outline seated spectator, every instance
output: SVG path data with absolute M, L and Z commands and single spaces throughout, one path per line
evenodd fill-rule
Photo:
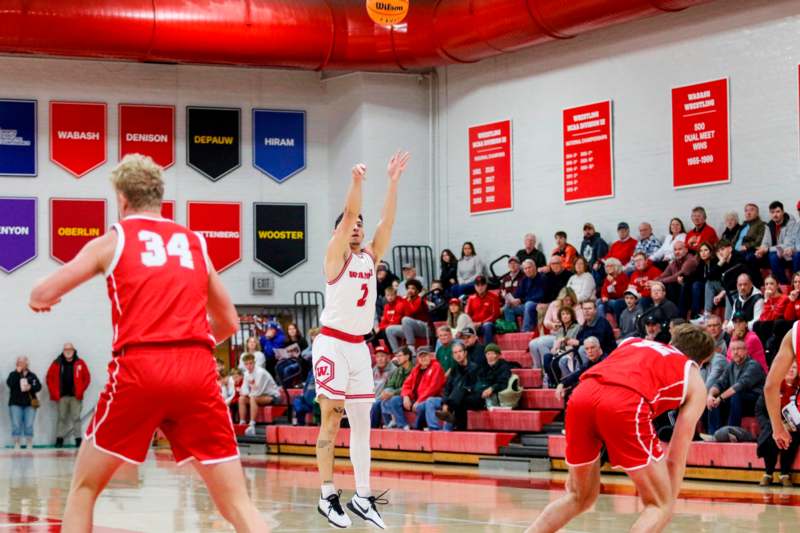
M 705 328 L 715 341 L 715 353 L 719 353 L 726 357 L 728 350 L 728 345 L 730 341 L 730 335 L 722 328 L 722 320 L 716 315 L 710 315 L 705 322 Z
M 424 300 L 420 295 L 422 288 L 420 281 L 416 279 L 406 280 L 407 290 L 407 296 L 405 300 L 405 314 L 402 318 L 399 325 L 387 326 L 386 331 L 386 337 L 393 352 L 397 351 L 403 339 L 405 339 L 406 345 L 413 349 L 416 343 L 416 337 L 428 339 L 430 318 L 428 308 Z
M 732 357 L 721 377 L 709 390 L 707 402 L 707 432 L 712 435 L 723 425 L 739 427 L 744 416 L 753 415 L 756 402 L 763 392 L 766 375 L 762 367 L 748 355 L 747 348 L 744 341 L 735 338 L 731 343 Z
M 691 286 L 691 314 L 692 318 L 697 318 L 701 313 L 701 309 L 706 317 L 711 314 L 714 306 L 713 295 L 715 291 L 715 287 L 721 287 L 721 273 L 716 255 L 715 246 L 708 243 L 701 243 L 697 257 L 698 267 L 693 278 Z M 710 290 L 705 287 L 709 284 L 713 284 Z
M 743 257 L 733 249 L 731 241 L 721 240 L 717 245 L 716 255 L 717 259 L 717 269 L 719 273 L 719 281 L 712 279 L 707 280 L 705 291 L 706 308 L 711 312 L 715 306 L 725 305 L 725 319 L 729 320 L 733 310 L 733 303 L 737 290 L 737 279 L 740 274 L 748 272 Z M 711 308 L 707 307 L 710 301 Z
M 673 318 L 669 323 L 669 329 L 670 339 L 674 335 L 677 327 L 686 324 L 688 320 L 678 317 L 680 318 Z
M 595 279 L 596 285 L 600 285 L 603 277 L 603 262 L 601 261 L 608 253 L 608 245 L 596 230 L 592 223 L 586 222 L 583 227 L 583 240 L 580 246 L 580 257 L 584 258 L 590 267 L 590 272 L 592 272 Z
M 409 347 L 403 345 L 394 355 L 393 363 L 396 369 L 388 379 L 386 385 L 381 393 L 378 397 L 381 401 L 381 410 L 384 426 L 387 428 L 396 427 L 396 421 L 392 418 L 388 407 L 389 403 L 395 398 L 400 398 L 399 402 L 402 403 L 401 392 L 406 380 L 410 374 L 413 367 L 412 359 L 413 353 Z
M 562 307 L 568 307 L 574 310 L 577 322 L 582 325 L 584 322 L 583 312 L 572 289 L 564 287 L 560 293 L 558 298 L 549 304 L 547 311 L 544 317 L 543 323 L 546 334 L 541 335 L 531 340 L 529 344 L 529 350 L 531 354 L 534 368 L 542 368 L 543 358 L 545 354 L 551 352 L 556 338 L 554 332 L 561 325 L 559 312 Z
M 460 331 L 469 326 L 474 326 L 473 322 L 470 316 L 462 310 L 461 300 L 457 298 L 451 298 L 449 302 L 447 321 L 447 325 L 450 329 L 453 336 L 456 336 Z
M 241 422 L 248 420 L 247 414 L 249 406 L 249 422 L 245 434 L 250 436 L 255 434 L 255 419 L 259 407 L 278 403 L 281 398 L 281 391 L 271 375 L 265 369 L 255 366 L 255 357 L 251 354 L 245 354 L 242 358 L 245 365 L 245 371 L 239 399 L 239 418 Z
M 285 335 L 279 323 L 275 321 L 268 321 L 265 333 L 260 338 L 261 349 L 265 357 L 265 368 L 274 378 L 275 374 L 275 368 L 276 362 L 274 350 L 278 348 L 282 348 L 285 344 Z
M 287 326 L 286 337 L 284 347 L 287 347 L 293 344 L 297 344 L 301 352 L 309 346 L 307 341 L 298 327 L 296 323 L 291 323 Z
M 727 364 L 726 356 L 715 349 L 715 351 L 711 357 L 703 361 L 699 366 L 700 374 L 705 384 L 707 390 L 710 390 L 713 385 L 719 381 L 726 368 Z
M 381 341 L 386 342 L 392 345 L 387 336 L 387 331 L 390 326 L 400 326 L 403 317 L 407 315 L 408 311 L 406 307 L 405 299 L 397 296 L 397 292 L 393 287 L 388 287 L 385 291 L 383 312 L 377 329 L 371 340 L 372 346 L 377 346 Z
M 698 267 L 698 263 L 696 257 L 690 253 L 685 243 L 678 241 L 673 244 L 675 258 L 669 264 L 658 280 L 664 284 L 667 292 L 667 298 L 677 304 L 680 316 L 686 316 L 690 306 L 692 282 L 694 279 L 694 274 Z
M 643 320 L 644 326 L 644 334 L 641 336 L 644 340 L 658 342 L 666 344 L 670 339 L 670 334 L 659 320 L 653 315 L 646 315 Z
M 666 290 L 663 284 L 658 281 L 650 282 L 650 291 L 652 299 L 652 305 L 642 310 L 641 314 L 637 320 L 637 327 L 640 337 L 645 338 L 644 317 L 652 317 L 656 319 L 661 326 L 661 330 L 666 331 L 670 320 L 679 316 L 679 312 L 677 306 L 672 302 L 666 298 Z
M 397 276 L 393 273 L 385 261 L 381 261 L 376 267 L 376 275 L 377 293 L 380 299 L 385 293 L 385 289 L 393 286 L 395 282 L 399 281 Z
M 314 373 L 309 371 L 303 386 L 302 394 L 292 399 L 293 416 L 292 425 L 306 426 L 307 421 L 307 416 L 314 413 L 316 401 L 316 390 Z
M 246 370 L 243 358 L 244 354 L 252 354 L 254 357 L 255 365 L 260 368 L 265 368 L 266 361 L 264 353 L 260 349 L 261 346 L 258 339 L 254 336 L 250 336 L 245 343 L 245 349 L 239 359 L 238 367 L 241 373 L 244 373 Z
M 486 359 L 484 349 L 484 345 L 480 342 L 475 329 L 469 326 L 459 332 L 458 338 L 465 346 L 469 360 L 475 363 L 480 367 L 486 364 Z
M 523 269 L 525 276 L 521 281 L 512 299 L 508 300 L 503 310 L 505 320 L 512 322 L 516 322 L 516 316 L 523 316 L 523 322 L 522 331 L 528 332 L 533 330 L 537 324 L 537 303 L 540 302 L 543 296 L 543 277 L 538 275 L 535 263 L 531 260 L 526 260 L 523 264 Z
M 705 209 L 700 205 L 692 210 L 691 217 L 694 226 L 686 235 L 685 241 L 688 248 L 691 252 L 696 253 L 703 242 L 707 242 L 711 244 L 716 244 L 719 239 L 714 228 L 706 224 L 707 217 Z
M 451 288 L 451 295 L 457 297 L 474 293 L 474 281 L 479 276 L 484 276 L 488 273 L 485 264 L 476 254 L 474 246 L 471 242 L 467 241 L 462 246 L 462 254 L 457 265 L 457 278 L 458 284 Z
M 422 296 L 428 286 L 423 276 L 418 275 L 414 264 L 410 263 L 405 263 L 402 268 L 402 273 L 403 279 L 397 292 L 399 296 L 405 298 L 407 294 L 407 282 L 413 279 L 418 280 L 422 288 L 419 292 Z
M 783 204 L 777 200 L 770 204 L 770 219 L 758 252 L 761 258 L 766 255 L 772 272 L 780 284 L 789 284 L 786 274 L 787 267 L 793 271 L 800 270 L 800 252 L 795 252 L 795 243 L 800 230 L 796 223 L 788 213 L 784 212 Z
M 309 346 L 301 352 L 301 357 L 310 364 L 312 359 L 312 348 L 314 341 L 320 332 L 320 327 L 308 329 Z
M 760 217 L 758 206 L 752 203 L 747 203 L 744 208 L 745 218 L 743 226 L 738 239 L 735 243 L 734 248 L 742 254 L 746 263 L 753 265 L 759 265 L 762 254 L 757 253 L 760 246 L 763 240 L 766 229 L 766 225 Z
M 584 322 L 579 331 L 577 338 L 578 343 L 569 340 L 567 344 L 571 344 L 575 347 L 580 347 L 585 339 L 590 336 L 596 337 L 600 343 L 604 352 L 610 354 L 616 347 L 616 341 L 614 337 L 613 329 L 608 321 L 597 313 L 597 307 L 595 301 L 586 301 L 581 304 L 584 317 Z M 582 356 L 586 357 L 581 353 Z
M 446 375 L 450 375 L 449 374 L 454 365 L 452 351 L 454 339 L 451 330 L 446 324 L 437 328 L 437 333 L 438 345 L 436 349 L 436 357 L 443 369 Z
M 639 239 L 633 251 L 633 254 L 640 253 L 644 253 L 647 258 L 651 259 L 662 246 L 662 242 L 653 233 L 652 225 L 648 222 L 643 222 L 638 225 Z M 623 265 L 626 273 L 630 273 L 635 268 L 631 255 L 631 259 Z
M 793 274 L 791 286 L 787 299 L 787 305 L 784 312 L 784 319 L 787 321 L 794 321 L 800 319 L 800 272 Z
M 382 402 L 382 394 L 387 385 L 392 374 L 395 370 L 395 366 L 392 362 L 388 351 L 385 345 L 380 345 L 375 350 L 375 364 L 373 368 L 373 379 L 375 395 L 375 400 L 372 405 L 370 415 L 371 423 L 371 427 L 378 428 L 381 426 L 382 416 L 381 408 Z
M 559 360 L 570 352 L 577 351 L 577 346 L 581 345 L 577 338 L 581 326 L 577 322 L 573 309 L 569 307 L 564 307 L 559 310 L 559 326 L 553 331 L 555 338 L 551 352 L 544 355 L 542 359 L 542 364 L 545 374 L 545 386 L 554 388 L 560 379 Z
M 736 312 L 732 317 L 733 328 L 730 334 L 731 340 L 728 344 L 727 359 L 729 361 L 733 358 L 732 343 L 736 340 L 740 340 L 744 342 L 749 356 L 761 366 L 765 374 L 768 373 L 768 366 L 763 345 L 757 335 L 749 329 L 749 324 L 742 313 Z
M 755 406 L 755 413 L 760 427 L 760 431 L 757 441 L 757 455 L 765 460 L 765 472 L 759 486 L 768 486 L 772 484 L 776 465 L 780 456 L 780 484 L 785 487 L 792 487 L 791 472 L 800 442 L 800 430 L 790 431 L 791 440 L 787 449 L 779 449 L 772 436 L 772 425 L 766 407 L 763 393 Z M 798 380 L 798 372 L 797 363 L 794 362 L 781 384 L 780 390 L 781 394 L 781 409 L 791 402 L 795 402 L 800 390 L 800 380 Z
M 33 436 L 34 423 L 39 400 L 36 395 L 42 390 L 42 385 L 39 379 L 29 368 L 29 359 L 25 356 L 19 356 L 16 360 L 15 370 L 8 375 L 6 383 L 9 388 L 9 410 L 11 421 L 11 431 L 15 451 L 27 446 L 28 450 L 33 448 Z M 26 439 L 26 444 L 21 444 L 22 438 Z
M 624 297 L 625 308 L 621 311 L 617 320 L 620 331 L 620 339 L 625 339 L 637 335 L 637 328 L 636 326 L 638 315 L 641 311 L 639 304 L 639 295 L 633 287 L 629 287 L 624 293 Z
M 222 395 L 225 402 L 228 407 L 235 422 L 238 422 L 238 402 L 240 395 L 240 391 L 243 381 L 243 373 L 237 368 L 232 368 L 225 379 L 225 383 L 222 389 Z M 313 372 L 309 374 L 313 376 Z
M 431 320 L 437 322 L 446 320 L 448 309 L 449 299 L 446 298 L 446 294 L 440 280 L 433 280 L 431 283 L 430 289 L 424 298 L 428 307 Z
M 450 249 L 444 249 L 440 256 L 440 274 L 439 278 L 445 291 L 449 296 L 451 287 L 458 284 L 457 277 L 457 272 L 458 260 Z
M 406 419 L 405 411 L 414 411 L 416 415 L 415 429 L 421 429 L 425 421 L 425 412 L 428 407 L 428 401 L 433 398 L 441 397 L 446 379 L 443 369 L 433 355 L 433 349 L 429 346 L 422 346 L 417 352 L 417 362 L 403 383 L 400 397 L 396 396 L 387 401 L 383 406 L 392 418 L 396 427 L 407 431 L 411 429 Z
M 479 377 L 476 386 L 476 391 L 484 402 L 480 409 L 496 407 L 500 405 L 498 394 L 508 386 L 511 375 L 511 367 L 507 361 L 502 358 L 502 352 L 500 348 L 497 344 L 492 343 L 485 346 L 485 354 L 487 364 L 479 369 Z
M 607 358 L 608 354 L 604 353 L 597 338 L 593 337 L 587 337 L 582 344 L 587 358 L 585 362 L 580 358 L 574 358 L 575 365 L 571 371 L 567 365 L 564 365 L 561 370 L 563 376 L 556 387 L 555 393 L 557 398 L 565 402 L 566 408 L 566 402 L 571 392 L 578 383 L 582 374 L 587 370 Z M 566 358 L 561 360 L 566 361 Z
M 630 285 L 635 288 L 641 299 L 640 305 L 643 307 L 648 307 L 652 304 L 651 291 L 650 287 L 652 282 L 656 281 L 663 272 L 651 264 L 643 253 L 637 253 L 632 257 L 635 267 L 629 279 Z
M 567 286 L 568 281 L 573 273 L 564 268 L 562 257 L 556 255 L 550 257 L 548 265 L 543 269 L 539 269 L 540 274 L 544 271 L 542 275 L 544 286 L 543 296 L 539 306 L 539 312 L 544 312 L 549 304 L 556 300 L 561 290 Z
M 612 313 L 617 320 L 620 314 L 625 307 L 625 303 L 623 296 L 629 285 L 629 277 L 624 273 L 622 264 L 617 258 L 607 258 L 605 264 L 606 276 L 602 283 L 601 292 L 601 302 L 598 306 L 600 316 L 605 316 L 607 311 Z
M 576 293 L 579 303 L 590 300 L 593 301 L 596 299 L 596 286 L 594 278 L 589 270 L 588 264 L 584 258 L 579 256 L 574 260 L 574 273 L 570 278 L 566 286 L 570 288 Z
M 617 230 L 619 239 L 611 244 L 607 257 L 608 258 L 612 257 L 618 259 L 623 265 L 628 263 L 631 259 L 637 244 L 637 241 L 630 236 L 630 229 L 627 222 L 620 222 L 617 227 Z
M 792 328 L 792 323 L 784 320 L 785 311 L 789 302 L 788 297 L 783 294 L 776 278 L 772 276 L 765 277 L 763 299 L 764 303 L 762 311 L 758 319 L 753 325 L 753 332 L 757 335 L 765 349 L 767 362 L 769 365 L 776 354 L 784 335 Z
M 473 362 L 469 361 L 464 345 L 459 341 L 454 341 L 453 346 L 453 353 L 454 367 L 447 379 L 441 396 L 437 399 L 431 399 L 426 406 L 425 418 L 427 426 L 433 431 L 441 428 L 439 420 L 444 421 L 444 430 L 467 430 L 467 411 L 482 409 L 484 402 L 480 392 L 476 391 L 480 369 L 478 365 Z
M 742 227 L 742 226 L 739 222 L 739 215 L 734 211 L 724 214 L 724 230 L 720 236 L 720 240 L 726 240 L 731 242 L 735 242 L 738 240 Z
M 539 249 L 536 235 L 532 233 L 529 233 L 524 236 L 524 247 L 516 252 L 516 257 L 520 264 L 527 259 L 531 259 L 538 265 L 546 265 L 546 260 L 544 255 Z
M 556 246 L 549 255 L 561 257 L 565 269 L 572 271 L 575 258 L 578 256 L 576 248 L 567 242 L 567 234 L 563 231 L 559 231 L 555 233 Z
M 520 261 L 515 255 L 508 258 L 508 264 L 509 272 L 500 278 L 500 296 L 501 300 L 506 300 L 508 297 L 513 295 L 524 275 L 520 267 Z
M 489 291 L 486 278 L 482 276 L 478 276 L 475 281 L 475 293 L 468 298 L 466 308 L 466 312 L 471 319 L 477 331 L 481 333 L 485 345 L 493 341 L 495 333 L 495 326 L 494 322 L 501 316 L 501 305 L 500 298 L 494 293 Z
M 733 300 L 732 309 L 733 314 L 739 313 L 747 319 L 748 323 L 748 328 L 752 330 L 753 325 L 763 311 L 764 303 L 762 294 L 753 284 L 751 277 L 747 274 L 740 274 L 737 279 L 737 292 Z M 726 325 L 726 330 L 730 332 L 733 328 L 733 322 L 729 321 Z
M 680 218 L 672 218 L 670 222 L 667 235 L 659 248 L 649 258 L 653 265 L 657 265 L 659 270 L 663 270 L 674 257 L 673 244 L 677 241 L 685 242 L 686 236 L 686 231 L 683 223 Z M 634 259 L 637 253 L 638 252 L 634 252 Z

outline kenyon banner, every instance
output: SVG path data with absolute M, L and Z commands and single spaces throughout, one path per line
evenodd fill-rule
M 240 166 L 240 120 L 241 110 L 237 108 L 225 108 L 193 107 L 189 106 L 186 111 L 187 121 L 187 164 L 211 180 L 216 181 Z
M 126 104 L 119 104 L 119 160 L 127 154 L 138 153 L 149 156 L 158 164 L 164 168 L 172 166 L 175 161 L 175 107 L 169 106 Z
M 33 100 L 22 100 L 0 99 L 0 175 L 29 177 L 37 175 L 37 102 Z
M 171 220 L 175 221 L 175 201 L 169 200 L 162 201 L 161 214 L 162 217 Z
M 106 199 L 72 199 L 50 198 L 50 254 L 52 258 L 61 263 L 65 263 L 73 259 L 84 245 L 91 240 L 104 234 L 106 230 Z
M 37 198 L 29 198 L 0 197 L 0 269 L 6 273 L 11 273 L 34 259 L 37 255 Z
M 721 79 L 713 81 L 672 89 L 673 163 L 673 180 L 675 188 L 730 182 L 729 161 L 729 136 L 728 79 Z
M 470 127 L 468 132 L 469 150 L 469 208 L 470 214 L 475 214 L 512 209 L 511 141 L 511 120 Z
M 571 202 L 612 197 L 614 193 L 613 170 L 612 109 L 611 100 L 563 110 L 563 186 L 565 203 Z
M 79 178 L 100 166 L 106 162 L 106 123 L 107 107 L 105 103 L 69 102 L 50 101 L 50 158 L 55 163 Z
M 206 240 L 209 256 L 216 270 L 222 272 L 241 260 L 241 212 L 242 204 L 238 202 L 195 202 L 189 201 L 187 205 L 187 225 L 190 229 L 203 235 Z
M 282 276 L 307 261 L 307 204 L 254 203 L 254 255 L 255 261 L 277 274 Z
M 252 121 L 253 125 L 253 165 L 275 181 L 281 183 L 306 168 L 306 118 L 305 111 L 296 111 L 253 109 Z

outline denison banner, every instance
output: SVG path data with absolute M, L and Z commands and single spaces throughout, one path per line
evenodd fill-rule
M 469 214 L 478 214 L 512 209 L 511 134 L 511 120 L 498 122 L 470 127 L 468 132 L 469 150 Z
M 0 197 L 0 270 L 6 273 L 11 273 L 34 259 L 37 255 L 37 198 Z
M 612 101 L 605 101 L 563 110 L 563 181 L 564 199 L 566 203 L 612 197 L 614 193 L 613 166 L 612 113 Z
M 97 168 L 106 162 L 106 125 L 107 107 L 104 103 L 50 101 L 50 157 L 52 161 L 78 178 Z
M 119 104 L 119 142 L 118 153 L 120 161 L 127 154 L 138 153 L 149 156 L 158 164 L 164 168 L 172 166 L 175 160 L 175 106 L 144 105 L 132 104 Z
M 672 89 L 673 165 L 673 180 L 675 188 L 730 182 L 729 161 L 729 122 L 728 79 L 721 79 Z
M 65 263 L 74 258 L 84 245 L 91 240 L 104 234 L 106 230 L 106 199 L 76 199 L 50 198 L 50 256 L 59 263 Z
M 255 261 L 277 274 L 282 276 L 307 261 L 307 204 L 254 203 L 254 255 Z
M 163 200 L 161 208 L 161 217 L 171 220 L 175 221 L 175 201 L 171 200 Z
M 223 108 L 195 107 L 189 106 L 186 111 L 187 123 L 187 164 L 212 181 L 216 181 L 239 167 L 241 163 L 240 152 L 240 122 L 241 110 L 237 108 Z
M 305 111 L 271 110 L 265 109 L 253 109 L 252 119 L 253 123 L 253 165 L 276 182 L 281 183 L 306 168 L 306 116 Z
M 241 260 L 241 212 L 242 204 L 238 202 L 213 202 L 191 201 L 187 203 L 187 225 L 190 229 L 203 235 L 206 241 L 209 257 L 217 272 L 222 272 L 237 263 Z
M 0 175 L 29 177 L 37 175 L 37 102 L 33 100 L 0 99 Z

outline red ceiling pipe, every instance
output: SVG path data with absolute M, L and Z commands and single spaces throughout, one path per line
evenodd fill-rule
M 554 39 L 567 38 L 595 29 L 664 12 L 684 9 L 708 0 L 413 0 L 405 23 L 392 27 L 377 26 L 368 18 L 362 0 L 82 0 L 76 3 L 59 0 L 0 0 L 0 53 L 20 53 L 144 61 L 282 67 L 318 70 L 421 70 L 456 62 L 472 62 Z

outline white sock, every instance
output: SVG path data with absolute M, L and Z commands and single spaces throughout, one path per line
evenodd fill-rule
M 353 466 L 356 485 L 356 494 L 365 499 L 371 495 L 370 482 L 371 451 L 370 446 L 370 417 L 371 403 L 361 402 L 345 402 L 345 407 L 350 428 L 350 458 Z
M 336 494 L 336 490 L 333 483 L 324 483 L 321 487 L 321 494 L 323 499 L 325 499 L 332 495 Z

